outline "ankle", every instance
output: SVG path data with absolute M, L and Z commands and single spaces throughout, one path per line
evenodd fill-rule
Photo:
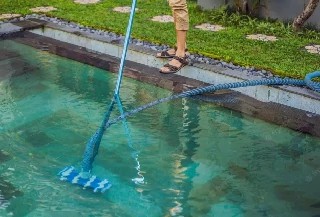
M 185 57 L 186 54 L 185 51 L 180 51 L 179 53 L 178 49 L 175 55 L 179 57 Z

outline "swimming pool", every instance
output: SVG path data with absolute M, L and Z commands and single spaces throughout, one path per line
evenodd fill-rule
M 102 70 L 25 46 L 9 40 L 0 41 L 0 74 L 0 151 L 0 216 L 142 216 L 246 216 L 295 217 L 320 215 L 320 190 L 318 186 L 320 179 L 320 139 L 261 121 L 209 103 L 193 99 L 183 99 L 163 104 L 145 111 L 127 120 L 130 131 L 129 137 L 121 123 L 111 126 L 106 132 L 93 168 L 95 174 L 101 177 L 107 177 L 113 185 L 105 194 L 98 194 L 60 181 L 56 174 L 65 166 L 72 165 L 79 167 L 86 142 L 96 130 L 112 95 L 117 75 Z M 168 96 L 171 92 L 130 79 L 124 78 L 120 95 L 126 111 L 159 98 Z

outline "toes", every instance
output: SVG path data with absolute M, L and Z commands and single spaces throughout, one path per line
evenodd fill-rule
M 160 67 L 160 71 L 164 73 L 168 72 L 170 69 L 166 67 L 162 67 L 161 69 Z

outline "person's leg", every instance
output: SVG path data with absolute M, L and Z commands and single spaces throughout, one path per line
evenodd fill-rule
M 186 46 L 187 32 L 189 28 L 189 18 L 188 13 L 187 4 L 186 0 L 169 0 L 169 4 L 172 9 L 173 13 L 174 21 L 176 32 L 176 42 L 177 48 L 175 52 L 175 56 L 178 58 L 173 58 L 168 64 L 172 66 L 176 67 L 180 69 L 182 67 L 187 63 L 185 59 L 186 53 Z M 164 73 L 173 72 L 175 71 L 170 66 L 166 65 L 160 69 L 160 72 Z
M 176 48 L 172 48 L 161 52 L 156 54 L 157 57 L 161 58 L 167 58 L 172 57 L 176 55 L 177 56 L 184 57 L 186 54 L 187 48 L 186 50 L 186 45 L 187 31 L 181 30 L 176 30 Z
M 185 56 L 186 52 L 186 47 L 187 31 L 185 30 L 176 30 L 176 37 L 177 45 L 176 56 L 183 57 Z
M 169 4 L 172 9 L 172 10 L 176 32 L 176 39 L 177 51 L 175 51 L 181 55 L 177 56 L 184 56 L 185 54 L 186 46 L 187 32 L 189 29 L 189 18 L 187 4 L 186 0 L 169 0 Z

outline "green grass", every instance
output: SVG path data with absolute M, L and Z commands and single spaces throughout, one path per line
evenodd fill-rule
M 195 2 L 189 0 L 190 23 L 191 28 L 188 34 L 188 49 L 192 52 L 234 63 L 243 66 L 253 66 L 257 68 L 269 70 L 278 75 L 288 77 L 303 78 L 305 74 L 316 70 L 320 70 L 320 55 L 315 54 L 311 54 L 305 51 L 304 46 L 311 44 L 320 44 L 320 32 L 309 30 L 299 34 L 293 32 L 289 26 L 279 22 L 271 22 L 260 20 L 237 14 L 229 14 L 225 10 L 207 11 L 200 11 Z M 117 33 L 124 34 L 127 26 L 129 14 L 124 14 L 113 12 L 112 8 L 118 6 L 131 6 L 131 0 L 102 0 L 100 3 L 92 5 L 82 5 L 76 4 L 71 0 L 17 0 L 13 1 L 7 0 L 0 0 L 0 14 L 7 13 L 31 14 L 29 8 L 40 6 L 53 6 L 59 9 L 56 11 L 49 12 L 45 15 L 72 21 L 90 27 L 111 31 Z M 173 23 L 158 23 L 151 21 L 152 17 L 158 15 L 171 15 L 171 11 L 166 0 L 153 0 L 151 1 L 139 0 L 137 6 L 139 9 L 136 14 L 132 33 L 132 37 L 160 44 L 165 44 L 173 46 L 175 43 L 175 35 Z M 245 38 L 246 34 L 254 34 L 252 33 L 273 34 L 280 39 L 274 42 L 267 42 L 248 40 Z M 204 22 L 208 22 L 214 24 L 222 24 L 228 28 L 219 32 L 207 32 L 193 27 Z

